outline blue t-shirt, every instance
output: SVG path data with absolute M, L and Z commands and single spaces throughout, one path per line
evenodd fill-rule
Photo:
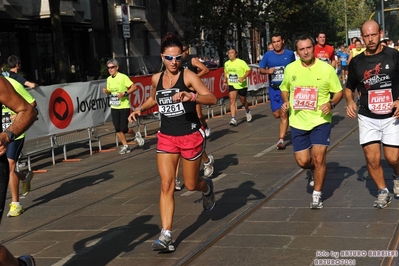
M 295 61 L 295 56 L 294 52 L 288 49 L 284 49 L 284 51 L 282 54 L 278 54 L 274 51 L 272 50 L 265 53 L 260 63 L 259 62 L 259 67 L 264 69 L 269 68 L 275 68 L 274 73 L 269 76 L 270 86 L 273 88 L 278 88 L 282 81 L 284 76 L 284 68 L 290 63 Z
M 341 66 L 347 66 L 347 63 L 349 56 L 350 55 L 341 51 L 337 51 L 339 52 L 337 53 L 339 60 L 340 58 Z

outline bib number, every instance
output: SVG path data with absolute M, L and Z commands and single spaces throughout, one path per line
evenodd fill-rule
M 228 79 L 229 83 L 239 83 L 238 80 L 238 75 L 236 74 L 229 74 Z
M 161 90 L 156 92 L 156 98 L 159 108 L 159 112 L 164 115 L 168 117 L 175 117 L 186 113 L 182 102 L 173 102 L 173 95 L 180 91 L 176 88 L 170 88 L 172 89 L 165 90 Z
M 120 104 L 120 99 L 117 97 L 119 96 L 113 95 L 110 97 L 110 105 L 113 106 L 119 106 Z
M 295 110 L 309 110 L 316 111 L 317 105 L 318 89 L 316 88 L 309 88 L 295 87 L 294 91 L 293 108 Z
M 377 114 L 388 114 L 392 112 L 391 107 L 393 100 L 391 89 L 381 89 L 379 90 L 369 90 L 368 93 L 368 106 L 371 112 Z
M 6 113 L 2 113 L 2 129 L 3 131 L 9 127 L 12 123 L 11 118 L 11 113 L 9 112 L 4 112 Z

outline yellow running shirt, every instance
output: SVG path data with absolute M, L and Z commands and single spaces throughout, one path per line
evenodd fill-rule
M 118 72 L 115 77 L 109 76 L 107 79 L 107 84 L 106 88 L 111 92 L 110 99 L 111 108 L 118 109 L 126 109 L 130 108 L 130 104 L 129 97 L 123 97 L 120 99 L 116 96 L 115 95 L 120 92 L 124 93 L 125 92 L 126 92 L 133 83 L 128 76 L 122 73 Z
M 224 64 L 224 72 L 227 78 L 229 87 L 230 86 L 232 86 L 236 89 L 242 89 L 247 87 L 247 83 L 246 78 L 242 83 L 238 82 L 239 78 L 244 76 L 246 72 L 250 69 L 246 62 L 241 59 L 237 58 L 233 61 L 229 60 Z
M 291 127 L 302 130 L 308 131 L 319 125 L 326 123 L 331 123 L 332 119 L 332 112 L 326 115 L 320 109 L 320 105 L 330 102 L 330 93 L 336 93 L 342 91 L 342 86 L 334 68 L 330 65 L 316 59 L 314 64 L 309 67 L 304 67 L 301 60 L 296 60 L 285 67 L 283 80 L 279 90 L 289 92 L 290 109 L 289 110 L 289 123 Z
M 30 104 L 34 102 L 35 102 L 35 100 L 33 96 L 23 87 L 24 86 L 14 79 L 9 77 L 5 77 L 11 84 L 14 88 L 17 93 L 21 96 Z M 11 117 L 12 116 L 16 114 L 16 113 L 3 104 L 2 107 L 3 130 L 3 131 L 7 128 L 12 124 Z M 26 132 L 25 132 L 15 139 L 18 140 L 24 138 L 26 134 Z
M 356 56 L 365 51 L 366 48 L 361 48 L 359 52 L 356 48 L 353 49 L 349 52 L 352 54 L 352 58 Z

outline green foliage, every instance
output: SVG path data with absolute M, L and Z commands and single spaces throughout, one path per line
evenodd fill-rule
M 222 0 L 194 0 L 187 10 L 185 14 L 187 21 L 187 27 L 184 31 L 184 37 L 192 44 L 200 43 L 201 30 L 203 30 L 207 33 L 204 41 L 216 47 L 222 59 L 227 49 L 226 44 L 234 39 L 234 31 L 235 24 L 242 31 L 247 24 L 252 28 L 260 29 L 263 39 L 265 36 L 264 24 L 269 21 L 270 33 L 278 32 L 284 35 L 288 45 L 293 43 L 296 37 L 303 34 L 308 34 L 314 37 L 321 30 L 325 32 L 327 36 L 327 42 L 335 46 L 345 43 L 346 29 L 359 28 L 363 22 L 367 20 L 378 4 L 379 0 L 266 0 L 260 1 Z

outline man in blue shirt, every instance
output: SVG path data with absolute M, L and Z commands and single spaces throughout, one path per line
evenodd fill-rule
M 337 54 L 338 56 L 339 61 L 341 70 L 340 81 L 341 79 L 342 84 L 345 84 L 347 78 L 348 72 L 348 64 L 349 54 L 347 51 L 347 47 L 346 47 L 343 45 L 341 45 L 340 50 Z
M 286 148 L 284 142 L 284 138 L 286 134 L 288 126 L 288 118 L 287 113 L 281 111 L 281 107 L 283 103 L 279 86 L 283 80 L 284 74 L 284 69 L 287 65 L 295 60 L 295 55 L 293 51 L 284 48 L 284 39 L 281 34 L 275 33 L 271 37 L 273 49 L 265 53 L 259 65 L 261 74 L 269 74 L 269 95 L 270 103 L 273 115 L 276 119 L 280 117 L 279 135 L 279 139 L 277 143 L 277 150 L 283 150 Z

